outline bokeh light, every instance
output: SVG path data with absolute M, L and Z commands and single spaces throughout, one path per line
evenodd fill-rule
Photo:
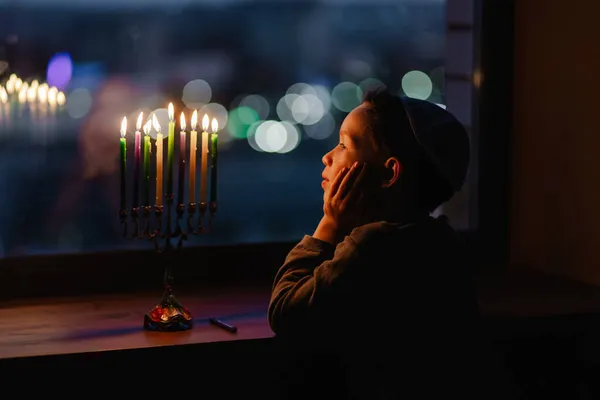
M 159 123 L 161 128 L 161 132 L 163 135 L 163 137 L 166 137 L 168 132 L 168 124 L 169 120 L 168 111 L 166 107 L 164 108 L 160 108 L 156 109 L 151 113 L 155 114 Z M 157 135 L 156 129 L 152 128 L 149 135 L 154 139 L 156 139 L 156 133 Z M 149 114 L 148 117 L 151 118 L 151 114 Z M 135 121 L 135 119 L 131 119 L 131 121 Z M 137 119 L 137 113 L 136 116 Z
M 329 113 L 325 113 L 318 123 L 304 127 L 305 134 L 312 139 L 318 140 L 322 140 L 327 138 L 331 136 L 334 132 L 336 127 L 336 122 L 334 117 Z
M 249 127 L 247 139 L 250 146 L 256 151 L 270 153 L 278 153 L 282 154 L 287 153 L 295 149 L 299 144 L 301 140 L 301 135 L 297 127 L 292 123 L 285 121 L 266 120 L 266 121 L 261 120 L 256 122 Z
M 71 80 L 73 71 L 73 65 L 71 57 L 68 53 L 56 53 L 50 60 L 47 67 L 46 80 L 50 86 L 54 86 L 63 91 L 67 87 Z
M 402 81 L 402 89 L 406 96 L 417 99 L 426 100 L 430 97 L 433 89 L 433 85 L 431 80 L 428 75 L 421 71 L 414 70 L 408 72 L 403 76 Z
M 339 110 L 345 112 L 350 112 L 361 103 L 363 93 L 359 86 L 352 82 L 346 81 L 338 84 L 333 88 L 331 97 L 333 105 Z
M 228 110 L 222 105 L 218 103 L 210 103 L 198 109 L 199 124 L 205 114 L 208 115 L 211 121 L 214 117 L 217 120 L 220 131 L 227 127 L 228 123 Z
M 228 120 L 229 120 L 227 129 L 231 136 L 235 138 L 242 139 L 247 137 L 250 126 L 256 122 L 260 120 L 258 113 L 254 109 L 249 107 L 242 106 L 234 109 L 229 112 Z
M 314 85 L 311 87 L 312 91 L 310 94 L 314 94 L 321 102 L 325 113 L 330 111 L 331 107 L 331 97 L 330 92 L 325 86 L 319 85 Z M 301 94 L 308 94 L 306 91 Z
M 245 107 L 249 107 L 255 111 L 259 118 L 264 120 L 268 118 L 270 113 L 270 107 L 269 103 L 263 96 L 256 94 L 252 94 L 243 97 L 239 103 L 239 106 Z
M 293 117 L 291 108 L 294 102 L 300 95 L 293 93 L 291 94 L 287 94 L 282 97 L 278 102 L 276 108 L 276 112 L 279 119 L 283 121 L 286 120 L 290 121 L 294 121 L 294 117 Z
M 281 154 L 290 152 L 296 148 L 300 144 L 301 138 L 301 134 L 298 127 L 286 121 L 281 121 L 283 122 L 278 123 L 284 128 L 286 133 L 286 137 L 285 142 L 283 146 L 276 151 Z
M 248 143 L 252 149 L 258 152 L 262 152 L 263 151 L 258 145 L 256 142 L 256 131 L 260 125 L 264 122 L 266 121 L 262 120 L 259 120 L 254 123 L 248 127 L 246 134 Z
M 380 80 L 376 78 L 371 77 L 365 79 L 358 84 L 359 87 L 361 91 L 361 95 L 369 91 L 377 89 L 385 89 L 387 86 Z
M 204 80 L 200 79 L 196 79 L 190 81 L 184 86 L 182 96 L 182 101 L 187 107 L 192 109 L 196 109 L 200 108 L 209 103 L 212 97 L 212 90 L 210 85 Z
M 313 125 L 319 122 L 323 116 L 325 112 L 323 104 L 317 96 L 313 94 L 303 94 L 295 101 L 292 107 L 292 114 L 296 122 L 305 125 Z
M 92 106 L 93 100 L 92 96 L 89 90 L 84 88 L 78 88 L 69 93 L 67 97 L 66 110 L 70 117 L 76 119 L 81 118 L 87 115 Z M 34 90 L 31 86 L 29 90 Z

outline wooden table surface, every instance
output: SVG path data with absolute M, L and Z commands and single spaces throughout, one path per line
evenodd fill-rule
M 194 315 L 194 327 L 188 331 L 173 333 L 150 332 L 143 329 L 143 317 L 158 301 L 162 293 L 157 291 L 150 293 L 111 294 L 80 297 L 32 299 L 0 302 L 0 360 L 36 356 L 70 354 L 146 348 L 188 344 L 197 344 L 256 339 L 267 339 L 275 336 L 268 326 L 266 315 L 270 293 L 270 282 L 262 286 L 198 289 L 194 292 L 175 292 L 177 297 Z M 493 271 L 478 278 L 479 303 L 484 318 L 492 320 L 519 320 L 534 317 L 548 317 L 583 313 L 600 315 L 600 288 L 539 274 L 534 271 L 507 270 Z M 238 332 L 233 334 L 208 323 L 208 316 L 215 316 L 238 327 Z
M 194 327 L 187 331 L 171 333 L 146 331 L 142 328 L 144 314 L 150 310 L 160 298 L 161 293 L 116 294 L 67 298 L 34 299 L 3 302 L 0 307 L 0 359 L 131 349 L 188 344 L 194 344 L 274 337 L 266 319 L 269 296 L 269 288 L 239 288 L 231 289 L 226 291 L 206 290 L 193 293 L 175 293 L 176 297 L 191 311 L 194 318 Z M 214 316 L 238 327 L 237 333 L 231 333 L 208 323 L 209 316 Z

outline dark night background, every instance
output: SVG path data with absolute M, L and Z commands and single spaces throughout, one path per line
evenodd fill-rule
M 433 86 L 428 101 L 444 104 L 443 71 L 445 16 L 444 1 L 356 1 L 352 2 L 294 1 L 165 2 L 159 5 L 124 0 L 120 2 L 61 1 L 40 6 L 36 1 L 5 2 L 0 7 L 0 57 L 10 62 L 10 68 L 0 79 L 3 85 L 11 72 L 26 81 L 51 79 L 46 75 L 49 64 L 57 54 L 72 59 L 72 77 L 64 88 L 68 104 L 48 122 L 24 110 L 19 121 L 17 100 L 13 99 L 0 119 L 0 256 L 79 252 L 121 248 L 144 248 L 149 243 L 123 240 L 118 218 L 118 140 L 120 120 L 127 114 L 131 133 L 139 110 L 151 111 L 174 102 L 177 118 L 183 109 L 190 120 L 191 111 L 182 100 L 183 87 L 192 80 L 202 79 L 211 86 L 210 102 L 222 105 L 229 122 L 220 135 L 219 184 L 219 209 L 213 234 L 191 239 L 192 245 L 291 241 L 311 233 L 321 216 L 322 194 L 320 183 L 321 156 L 337 143 L 337 129 L 346 112 L 335 104 L 352 104 L 348 91 L 340 91 L 338 103 L 332 90 L 343 81 L 362 89 L 378 81 L 394 91 L 403 94 L 403 78 L 408 71 L 421 71 L 428 75 Z M 235 119 L 235 111 L 244 95 L 256 94 L 269 102 L 270 112 L 257 119 L 281 120 L 276 105 L 292 85 L 299 82 L 316 85 L 332 97 L 325 119 L 311 126 L 294 123 L 301 140 L 293 150 L 283 154 L 256 151 L 245 138 L 252 130 Z M 134 135 L 128 134 L 128 150 L 132 152 Z

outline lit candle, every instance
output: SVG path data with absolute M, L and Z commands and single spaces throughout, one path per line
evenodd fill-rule
M 11 116 L 10 117 L 11 111 L 10 104 L 8 103 L 9 101 L 9 93 L 4 87 L 0 86 L 0 104 L 2 108 L 2 110 L 0 110 L 0 115 L 4 115 L 3 119 L 5 119 L 7 124 L 9 124 Z
M 139 180 L 140 176 L 141 150 L 141 134 L 143 113 L 140 113 L 137 120 L 136 125 L 135 137 L 134 152 L 134 183 L 133 202 L 132 207 L 137 208 L 139 204 Z
M 184 204 L 184 189 L 185 181 L 184 183 L 185 171 L 186 149 L 186 122 L 184 113 L 182 111 L 180 119 L 180 152 L 179 159 L 178 182 L 178 204 Z
M 66 97 L 64 93 L 65 92 L 59 91 L 56 97 L 57 105 L 61 107 L 65 105 L 66 101 Z
M 14 79 L 9 79 L 5 84 L 6 91 L 8 95 L 12 95 L 15 90 L 16 75 L 15 77 L 14 75 Z
M 207 166 L 209 150 L 208 147 L 208 133 L 209 119 L 208 115 L 204 115 L 202 122 L 201 148 L 201 202 L 206 202 L 207 184 Z
M 168 115 L 169 119 L 168 126 L 168 138 L 167 161 L 167 195 L 173 195 L 173 173 L 174 133 L 175 128 L 174 111 L 173 104 L 169 102 L 168 109 Z
M 47 94 L 49 89 L 49 85 L 47 83 L 43 83 L 38 86 L 37 91 L 38 102 L 43 103 L 47 102 Z
M 191 121 L 190 146 L 190 156 L 189 189 L 189 195 L 190 203 L 195 203 L 195 191 L 196 183 L 195 185 L 196 175 L 196 161 L 197 139 L 197 134 L 196 130 L 197 120 L 198 114 L 196 109 L 192 114 Z
M 27 90 L 27 101 L 31 103 L 32 103 L 36 100 L 37 90 L 38 86 L 32 86 L 29 86 Z
M 121 186 L 120 207 L 122 210 L 126 209 L 126 137 L 127 123 L 127 119 L 128 118 L 124 117 L 121 124 L 120 135 L 120 180 Z
M 28 88 L 29 88 L 27 83 L 25 82 L 22 86 L 18 93 L 18 101 L 20 104 L 24 104 L 27 100 Z
M 163 182 L 163 136 L 161 132 L 161 127 L 155 114 L 153 114 L 152 121 L 153 126 L 157 133 L 156 142 L 156 206 L 162 206 L 163 188 L 162 190 Z
M 214 117 L 212 122 L 211 145 L 211 191 L 210 202 L 217 202 L 217 155 L 218 149 L 217 145 L 218 133 L 217 135 L 218 127 L 218 122 Z
M 48 90 L 48 103 L 50 107 L 51 112 L 54 113 L 56 108 L 57 101 L 56 96 L 57 98 L 57 90 L 54 86 Z
M 144 179 L 143 184 L 144 200 L 144 204 L 146 207 L 150 206 L 150 163 L 151 143 L 149 134 L 152 126 L 151 120 L 147 120 L 143 128 L 145 136 L 144 137 L 143 154 L 144 152 L 143 161 L 143 173 Z
M 8 95 L 10 94 L 8 92 L 4 87 L 0 86 L 0 102 L 3 104 L 7 103 L 9 99 Z
M 39 105 L 40 114 L 43 119 L 44 125 L 41 127 L 42 131 L 46 129 L 45 123 L 47 122 L 48 96 L 47 98 L 48 86 L 45 82 L 39 86 L 37 90 L 37 98 L 40 104 Z
M 5 114 L 3 115 L 6 117 L 7 123 L 10 117 L 10 106 L 8 103 L 8 90 L 4 89 L 1 85 L 0 88 L 0 105 L 2 105 L 2 110 L 0 110 L 0 115 Z
M 38 88 L 37 93 L 38 91 L 37 95 L 38 101 L 41 103 L 46 103 L 48 99 L 47 92 L 48 94 L 48 90 L 46 86 L 40 85 Z
M 18 93 L 17 100 L 18 98 L 18 114 L 19 118 L 22 117 L 22 116 L 25 106 L 27 99 L 28 84 L 25 82 L 22 86 Z

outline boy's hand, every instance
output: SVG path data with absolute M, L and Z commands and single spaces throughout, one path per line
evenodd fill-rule
M 368 222 L 370 200 L 375 188 L 375 182 L 367 164 L 355 162 L 350 169 L 343 168 L 331 183 L 329 190 L 324 194 L 324 216 L 316 231 L 314 236 L 333 244 L 337 244 L 354 228 Z

